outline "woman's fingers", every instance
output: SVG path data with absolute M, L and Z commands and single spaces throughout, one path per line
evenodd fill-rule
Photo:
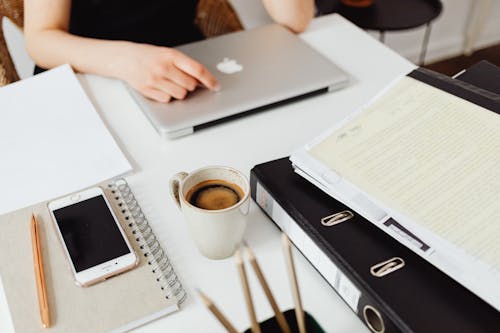
M 178 51 L 173 49 L 148 45 L 134 44 L 133 52 L 129 54 L 125 54 L 124 59 L 128 59 L 134 66 L 127 65 L 122 67 L 129 68 L 129 71 L 124 71 L 122 78 L 134 87 L 141 91 L 142 94 L 149 98 L 160 102 L 167 103 L 173 99 L 183 100 L 190 91 L 194 91 L 200 83 L 212 90 L 218 90 L 218 83 L 216 79 L 205 67 L 189 57 Z
M 145 96 L 149 98 L 158 102 L 164 103 L 168 103 L 171 99 L 171 95 L 168 94 L 163 91 L 152 88 L 147 88 L 140 91 Z
M 185 73 L 189 75 L 200 82 L 205 86 L 210 89 L 215 91 L 219 90 L 219 85 L 217 79 L 202 65 L 196 61 L 180 52 L 174 50 L 173 57 L 173 62 L 176 67 Z
M 194 91 L 198 85 L 198 81 L 196 79 L 182 71 L 173 65 L 172 65 L 167 68 L 166 78 L 181 87 L 189 91 Z
M 156 81 L 153 87 L 154 89 L 159 90 L 173 97 L 173 98 L 181 100 L 185 98 L 187 94 L 187 90 L 186 89 L 167 79 L 161 79 Z

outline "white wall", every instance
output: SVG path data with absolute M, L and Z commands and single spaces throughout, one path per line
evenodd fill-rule
M 429 47 L 427 54 L 426 63 L 452 56 L 462 54 L 466 26 L 471 12 L 473 3 L 486 0 L 442 0 L 444 7 L 443 13 L 433 24 Z M 412 61 L 417 62 L 424 33 L 424 27 L 401 32 L 386 33 L 386 44 L 396 51 Z M 32 75 L 33 63 L 25 51 L 21 33 L 9 22 L 3 21 L 7 41 L 20 75 L 23 78 Z M 260 0 L 230 0 L 240 15 L 242 22 L 246 28 L 251 28 L 271 21 L 262 5 Z M 491 9 L 483 19 L 485 23 L 483 30 L 476 44 L 476 49 L 500 42 L 500 0 L 491 0 Z M 370 32 L 377 39 L 378 33 Z
M 462 53 L 466 26 L 473 8 L 473 4 L 481 0 L 442 0 L 443 4 L 443 11 L 438 19 L 433 23 L 428 52 L 427 63 L 449 57 L 458 55 Z M 424 35 L 424 27 L 403 32 L 391 33 L 386 35 L 386 44 L 412 61 L 417 61 L 421 45 Z M 492 0 L 491 10 L 483 19 L 485 22 L 484 26 L 475 46 L 476 49 L 492 45 L 500 42 L 500 0 Z
M 500 0 L 442 0 L 443 4 L 443 11 L 439 17 L 433 23 L 428 52 L 427 51 L 426 63 L 457 55 L 462 54 L 466 26 L 468 22 L 474 3 L 485 1 L 491 1 L 491 9 L 484 19 L 485 24 L 476 44 L 476 49 L 495 44 L 500 42 Z M 386 33 L 385 41 L 387 45 L 410 60 L 417 63 L 424 35 L 424 27 L 420 28 L 397 32 Z M 239 12 L 242 19 L 242 23 L 248 28 L 270 21 L 269 17 L 265 12 L 260 0 L 231 0 L 235 9 Z M 368 32 L 373 36 L 378 39 L 378 33 L 374 32 Z
M 469 19 L 469 15 L 472 11 L 474 4 L 486 0 L 442 0 L 443 4 L 443 11 L 439 17 L 433 23 L 426 60 L 427 63 L 441 59 L 458 55 L 462 53 L 466 27 Z M 399 53 L 412 61 L 417 62 L 420 54 L 420 50 L 424 36 L 424 27 L 404 31 L 387 33 L 385 40 L 386 44 Z M 491 9 L 484 19 L 485 23 L 483 30 L 475 46 L 476 49 L 498 43 L 500 42 L 500 0 L 491 0 Z M 260 0 L 231 0 L 235 8 L 240 14 L 243 24 L 248 28 L 270 21 L 269 17 L 261 4 Z M 378 33 L 374 32 L 369 32 L 372 36 L 378 39 Z

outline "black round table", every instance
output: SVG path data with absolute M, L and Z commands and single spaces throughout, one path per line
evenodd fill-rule
M 380 31 L 380 41 L 384 42 L 386 31 L 404 30 L 426 25 L 425 33 L 420 54 L 420 64 L 424 63 L 427 48 L 431 31 L 431 22 L 442 12 L 442 4 L 440 0 L 374 0 L 371 6 L 364 8 L 357 8 L 344 5 L 340 0 L 317 0 L 318 15 L 336 12 L 343 16 L 358 26 L 364 29 Z

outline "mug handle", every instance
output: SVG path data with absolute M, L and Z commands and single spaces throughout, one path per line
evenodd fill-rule
M 188 175 L 188 173 L 184 172 L 179 172 L 172 177 L 169 182 L 170 188 L 170 193 L 172 197 L 176 203 L 179 208 L 181 208 L 180 197 L 180 184 Z

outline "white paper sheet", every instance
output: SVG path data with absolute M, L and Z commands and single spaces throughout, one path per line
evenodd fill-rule
M 0 215 L 11 211 L 73 192 L 130 171 L 131 167 L 84 92 L 72 70 L 67 64 L 31 78 L 0 88 Z

